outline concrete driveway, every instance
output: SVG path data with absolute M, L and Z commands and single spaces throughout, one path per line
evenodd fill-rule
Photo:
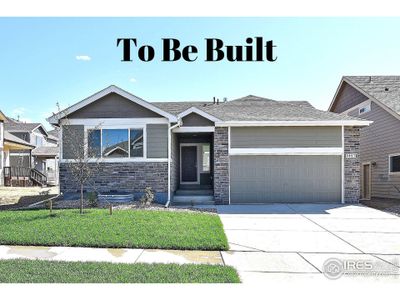
M 243 282 L 254 282 L 275 279 L 312 279 L 329 280 L 322 274 L 324 262 L 328 259 L 335 258 L 341 261 L 360 262 L 370 262 L 374 275 L 365 276 L 343 275 L 340 280 L 347 280 L 351 279 L 395 281 L 399 280 L 400 264 L 400 217 L 360 205 L 310 204 L 272 204 L 270 205 L 243 205 L 217 206 L 218 212 L 224 226 L 230 246 L 230 251 L 222 253 L 225 264 L 234 266 L 239 272 Z M 365 271 L 363 264 L 359 270 Z M 350 266 L 349 270 L 354 271 Z

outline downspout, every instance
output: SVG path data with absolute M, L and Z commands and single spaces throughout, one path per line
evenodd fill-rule
M 172 130 L 182 125 L 182 122 L 179 118 L 177 124 L 173 125 L 174 126 L 169 126 L 168 135 L 168 200 L 166 204 L 165 205 L 166 208 L 169 207 L 171 199 L 171 168 L 170 170 L 171 165 L 172 139 L 171 140 L 172 134 Z

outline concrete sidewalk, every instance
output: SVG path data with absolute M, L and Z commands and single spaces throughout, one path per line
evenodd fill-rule
M 2 245 L 0 248 L 0 259 L 15 259 L 19 258 L 26 259 L 37 259 L 61 261 L 107 262 L 118 263 L 165 263 L 188 264 L 223 264 L 222 256 L 219 251 L 201 251 L 179 250 L 139 249 L 96 248 L 74 247 L 56 247 L 34 246 L 10 246 Z

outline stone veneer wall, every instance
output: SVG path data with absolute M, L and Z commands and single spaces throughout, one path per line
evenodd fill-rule
M 163 203 L 167 201 L 168 187 L 168 162 L 130 162 L 120 163 L 100 162 L 100 171 L 96 172 L 84 187 L 85 191 L 109 192 L 113 191 L 134 193 L 136 197 L 140 197 L 146 187 L 151 186 L 156 195 L 156 200 Z M 69 169 L 68 164 L 60 163 L 59 175 L 60 177 L 60 190 L 65 196 L 75 194 L 79 191 L 79 185 L 73 180 L 72 175 Z
M 229 164 L 228 141 L 228 127 L 216 127 L 214 134 L 214 198 L 216 204 L 229 204 Z
M 358 203 L 360 196 L 360 127 L 344 127 L 344 177 L 344 193 L 345 203 Z M 355 154 L 355 158 L 346 158 L 346 154 Z

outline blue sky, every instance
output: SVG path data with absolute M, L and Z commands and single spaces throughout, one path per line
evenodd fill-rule
M 398 75 L 400 71 L 400 40 L 398 36 L 400 18 L 0 18 L 0 109 L 8 116 L 15 117 L 19 115 L 22 120 L 47 123 L 44 119 L 54 111 L 57 102 L 66 107 L 112 84 L 117 85 L 142 98 L 152 101 L 212 100 L 213 96 L 232 99 L 251 94 L 279 100 L 307 100 L 320 109 L 327 109 L 342 75 Z M 246 37 L 262 36 L 267 40 L 272 39 L 277 46 L 275 52 L 278 57 L 277 62 L 204 62 L 205 38 L 220 38 L 227 44 L 245 44 Z M 117 37 L 136 37 L 140 43 L 155 46 L 156 55 L 153 62 L 121 63 L 122 49 L 115 46 Z M 199 48 L 199 59 L 195 62 L 161 62 L 161 38 L 177 38 L 184 44 L 193 44 Z M 89 56 L 90 60 L 78 60 L 76 56 Z

